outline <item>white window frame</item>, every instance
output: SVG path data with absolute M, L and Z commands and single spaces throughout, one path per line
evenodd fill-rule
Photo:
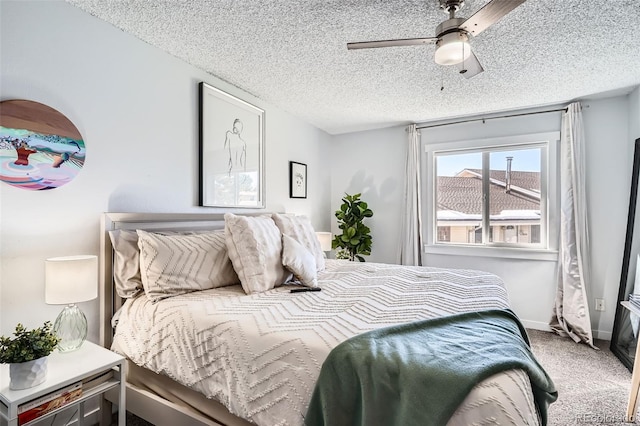
M 500 137 L 429 144 L 425 144 L 424 149 L 426 157 L 422 171 L 425 183 L 424 188 L 423 223 L 427 224 L 424 251 L 428 254 L 440 254 L 515 258 L 557 261 L 559 218 L 559 175 L 558 171 L 560 132 L 548 132 Z M 490 164 L 487 160 L 490 151 L 514 150 L 525 146 L 541 148 L 541 198 L 540 202 L 541 216 L 541 235 L 545 236 L 546 243 L 538 245 L 488 242 L 488 235 L 484 235 L 482 244 L 468 244 L 444 242 L 437 242 L 436 191 L 436 154 L 475 151 L 483 151 L 483 171 L 486 176 Z M 488 217 L 485 210 L 482 215 L 488 222 Z M 483 233 L 488 234 L 488 228 L 483 227 Z M 488 208 L 488 202 L 484 208 Z

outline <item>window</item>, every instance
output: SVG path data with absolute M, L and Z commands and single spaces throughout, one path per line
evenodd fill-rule
M 555 248 L 556 243 L 549 239 L 550 229 L 555 229 L 556 187 L 548 188 L 548 182 L 556 182 L 555 174 L 558 133 L 525 135 L 508 138 L 441 144 L 426 147 L 428 157 L 426 195 L 429 205 L 426 210 L 430 230 L 427 237 L 428 244 L 436 247 L 440 246 L 509 248 L 545 250 Z
M 488 149 L 456 151 L 434 152 L 436 181 L 435 195 L 436 199 L 435 214 L 438 239 L 437 243 L 452 243 L 488 245 L 493 244 L 521 246 L 538 246 L 546 244 L 546 240 L 541 241 L 538 231 L 538 241 L 531 240 L 531 227 L 536 226 L 546 228 L 546 215 L 540 215 L 545 206 L 546 189 L 542 185 L 541 173 L 545 164 L 547 145 L 543 143 L 517 146 L 501 146 Z M 448 239 L 441 238 L 441 228 L 448 228 Z

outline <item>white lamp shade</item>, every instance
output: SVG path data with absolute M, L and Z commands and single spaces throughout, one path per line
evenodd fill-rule
M 45 302 L 48 304 L 69 304 L 91 300 L 97 298 L 98 276 L 98 260 L 97 256 L 89 255 L 80 255 L 78 256 L 71 256 L 50 258 L 45 260 Z
M 438 41 L 434 59 L 437 64 L 442 65 L 454 65 L 462 62 L 470 57 L 471 51 L 467 36 L 459 33 L 451 33 L 445 35 Z
M 330 232 L 316 232 L 316 235 L 320 243 L 322 251 L 331 251 L 332 247 L 332 233 Z

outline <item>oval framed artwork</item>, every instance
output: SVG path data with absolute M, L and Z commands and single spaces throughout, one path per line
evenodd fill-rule
M 46 105 L 37 102 L 25 100 L 8 100 L 0 102 L 0 180 L 10 185 L 27 190 L 45 190 L 57 188 L 73 180 L 83 166 L 86 158 L 86 148 L 81 134 L 72 122 L 58 111 Z

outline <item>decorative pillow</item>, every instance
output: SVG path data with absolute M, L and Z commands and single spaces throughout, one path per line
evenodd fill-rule
M 138 236 L 135 231 L 123 230 L 108 231 L 114 251 L 113 266 L 113 275 L 117 294 L 123 298 L 132 298 L 143 292 L 143 287 L 140 274 L 139 259 Z
M 203 233 L 164 235 L 137 230 L 140 253 L 140 267 L 142 282 L 146 295 L 155 302 L 164 298 L 195 291 L 227 286 L 239 283 L 238 277 L 234 270 L 227 253 L 224 231 L 220 230 Z
M 320 243 L 311 224 L 309 219 L 305 216 L 299 216 L 280 214 L 273 214 L 272 217 L 275 223 L 282 233 L 288 235 L 297 241 L 309 251 L 314 256 L 316 263 L 316 270 L 321 271 L 325 269 L 325 263 L 324 254 L 321 248 Z
M 269 216 L 258 216 L 254 217 L 242 216 L 237 216 L 231 213 L 225 213 L 225 235 L 228 252 L 234 268 L 238 275 L 244 291 L 248 294 L 270 290 L 288 281 L 291 275 L 284 267 L 281 260 L 282 251 L 281 234 L 277 227 Z
M 313 255 L 304 247 L 294 239 L 283 233 L 282 240 L 283 247 L 282 258 L 282 263 L 288 270 L 292 272 L 295 278 L 303 285 L 309 287 L 318 287 L 317 279 L 316 262 Z

